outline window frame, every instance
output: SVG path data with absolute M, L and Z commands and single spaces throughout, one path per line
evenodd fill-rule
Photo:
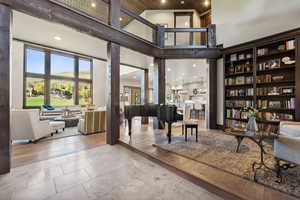
M 74 100 L 74 105 L 79 105 L 79 83 L 82 82 L 90 84 L 91 92 L 91 97 L 93 97 L 93 64 L 93 59 L 68 52 L 63 51 L 59 51 L 47 48 L 42 47 L 38 47 L 33 45 L 24 44 L 24 51 L 23 56 L 24 54 L 23 81 L 23 108 L 25 109 L 40 108 L 40 106 L 26 106 L 26 94 L 27 78 L 39 78 L 44 79 L 45 83 L 44 100 L 44 104 L 48 104 L 51 105 L 51 96 L 50 94 L 51 86 L 50 84 L 51 80 L 57 80 L 74 81 L 74 88 L 75 93 Z M 74 58 L 74 77 L 60 76 L 51 75 L 51 54 L 56 54 L 60 55 Z M 44 65 L 45 69 L 45 74 L 38 74 L 27 72 L 27 49 L 31 49 L 44 52 L 45 54 L 45 61 Z M 90 79 L 79 78 L 79 59 L 90 61 Z M 93 102 L 93 98 L 92 99 L 92 104 Z

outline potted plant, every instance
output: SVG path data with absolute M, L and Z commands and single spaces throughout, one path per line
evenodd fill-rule
M 256 121 L 256 115 L 258 112 L 258 110 L 253 107 L 250 106 L 244 107 L 240 111 L 246 115 L 248 119 L 247 130 L 252 131 L 258 131 L 258 127 Z

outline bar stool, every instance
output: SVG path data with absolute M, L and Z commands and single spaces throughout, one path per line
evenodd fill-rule
M 196 129 L 196 142 L 198 142 L 198 123 L 195 121 L 185 121 L 187 122 L 183 122 L 182 127 L 182 135 L 186 134 L 185 135 L 185 140 L 187 143 L 187 133 L 188 135 L 187 130 L 190 129 L 191 129 L 191 134 L 193 137 L 193 130 Z

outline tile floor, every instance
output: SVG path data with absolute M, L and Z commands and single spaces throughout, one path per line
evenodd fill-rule
M 184 199 L 193 200 L 220 200 L 221 198 L 190 182 L 176 175 L 162 167 L 123 147 L 118 145 L 113 146 L 105 145 L 99 147 L 60 157 L 31 164 L 12 169 L 10 174 L 0 176 L 0 200 L 86 200 L 122 200 L 132 200 L 136 199 L 141 200 L 147 199 L 152 200 L 186 200 Z

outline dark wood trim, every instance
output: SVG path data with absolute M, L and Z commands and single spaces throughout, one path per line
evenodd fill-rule
M 111 41 L 118 44 L 130 49 L 137 51 L 150 56 L 159 56 L 159 52 L 155 45 L 150 42 L 141 39 L 120 29 L 107 24 L 102 21 L 83 12 L 77 9 L 72 8 L 69 6 L 59 4 L 52 1 L 46 0 L 11 0 L 8 2 L 4 0 L 0 0 L 0 3 L 8 3 L 10 7 L 18 11 L 49 21 L 63 24 L 67 26 L 90 35 L 107 41 Z M 119 17 L 117 20 L 119 21 Z
M 208 29 L 206 28 L 165 28 L 165 32 L 207 32 Z
M 217 85 L 217 59 L 210 59 L 209 62 L 209 81 L 208 87 L 209 91 L 208 108 L 208 128 L 211 129 L 216 129 L 217 127 Z
M 117 144 L 120 136 L 120 45 L 112 42 L 108 42 L 107 49 L 107 54 L 108 58 L 107 65 L 107 102 L 106 106 L 107 110 L 106 129 L 106 136 L 107 144 L 113 145 Z M 120 0 L 110 0 L 109 9 L 109 24 L 115 27 L 120 27 Z
M 161 58 L 170 59 L 190 59 L 188 58 L 195 59 L 202 59 L 200 58 L 207 59 L 215 59 L 222 55 L 220 49 L 216 48 L 198 49 L 199 48 L 193 49 L 194 48 L 189 49 L 183 48 L 166 48 L 165 50 L 164 48 Z
M 75 105 L 79 105 L 79 58 L 77 55 L 75 58 L 75 81 L 74 90 L 75 90 L 74 92 L 75 96 L 74 101 L 75 99 Z
M 155 104 L 165 104 L 166 80 L 166 60 L 164 59 L 158 58 L 154 58 L 154 62 L 153 79 L 153 93 L 152 97 L 154 105 Z M 156 128 L 163 129 L 162 122 L 161 124 L 158 120 L 154 119 L 153 124 L 155 129 Z
M 149 102 L 149 71 L 148 69 L 143 71 L 142 70 L 141 77 L 142 77 L 141 80 L 141 104 L 148 104 Z M 142 121 L 141 119 L 142 124 L 148 124 L 149 122 L 149 118 L 147 117 L 142 117 Z
M 296 100 L 295 111 L 295 119 L 296 121 L 300 121 L 300 35 L 297 35 L 296 38 L 296 48 L 295 57 L 296 63 L 295 68 L 296 66 L 295 73 L 295 88 L 296 86 L 295 93 Z
M 10 172 L 11 162 L 10 158 L 11 152 L 10 126 L 10 77 L 11 55 L 11 48 L 12 40 L 11 36 L 12 26 L 12 11 L 10 7 L 0 4 L 0 25 L 1 23 L 0 30 L 0 50 L 1 54 L 0 59 L 0 123 L 0 174 L 2 174 Z

